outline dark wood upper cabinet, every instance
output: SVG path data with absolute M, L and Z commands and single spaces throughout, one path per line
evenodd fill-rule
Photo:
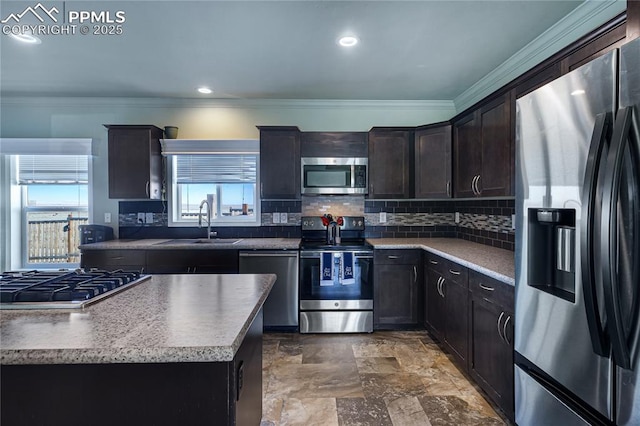
M 301 132 L 301 157 L 337 157 L 342 158 L 347 157 L 362 157 L 366 158 L 368 155 L 368 132 Z
M 413 156 L 413 129 L 381 128 L 373 128 L 368 134 L 369 160 L 369 198 L 410 198 L 412 191 L 411 179 L 412 169 L 411 164 Z
M 529 78 L 519 83 L 515 88 L 515 98 L 519 98 L 543 86 L 561 76 L 561 70 L 560 63 L 556 62 L 541 70 Z M 515 111 L 515 102 L 512 109 L 512 111 Z
M 163 130 L 155 126 L 149 125 L 104 125 L 108 130 L 108 163 L 109 185 L 109 198 L 126 199 L 160 199 L 162 195 L 162 180 L 163 173 L 162 166 L 160 140 L 163 136 Z
M 484 196 L 483 197 L 512 195 L 512 179 L 514 164 L 512 149 L 513 127 L 511 110 L 512 106 L 511 91 L 481 107 L 454 124 L 454 168 L 455 196 L 459 198 Z
M 451 125 L 447 123 L 442 123 L 437 125 L 417 128 L 415 132 L 415 198 L 448 198 L 452 196 L 451 175 Z
M 482 151 L 480 147 L 481 141 L 480 139 L 478 111 L 475 111 L 453 124 L 454 139 L 454 179 L 455 197 L 462 198 L 473 197 L 476 195 L 474 187 L 475 179 L 481 173 Z
M 504 196 L 513 195 L 511 190 L 512 172 L 514 165 L 514 160 L 511 156 L 512 135 L 511 130 L 511 105 L 509 93 L 480 109 L 481 134 L 480 135 L 482 155 L 481 171 L 475 185 L 479 196 Z
M 300 155 L 300 130 L 296 127 L 264 126 L 257 126 L 260 130 L 260 193 L 262 199 L 299 199 L 301 194 Z
M 626 24 L 622 24 L 615 26 L 587 43 L 585 43 L 581 46 L 573 51 L 561 60 L 561 66 L 562 74 L 565 74 L 614 49 L 618 48 L 627 41 L 626 35 L 627 31 Z

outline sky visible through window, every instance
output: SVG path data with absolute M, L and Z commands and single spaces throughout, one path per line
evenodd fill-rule
M 32 207 L 43 206 L 88 206 L 88 185 L 53 185 L 44 184 L 40 185 L 28 185 L 27 197 L 28 201 L 28 206 Z

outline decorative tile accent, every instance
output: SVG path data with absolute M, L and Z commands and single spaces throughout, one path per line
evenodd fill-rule
M 365 200 L 364 195 L 357 196 L 345 195 L 333 195 L 329 196 L 302 196 L 302 216 L 308 216 L 321 215 L 329 213 L 335 216 L 363 216 L 365 211 Z
M 379 213 L 368 213 L 364 215 L 367 226 L 438 226 L 440 225 L 451 226 L 455 225 L 453 213 L 387 213 L 387 220 L 384 224 L 379 221 L 380 217 Z
M 460 221 L 457 225 L 460 227 L 497 232 L 514 233 L 511 227 L 511 216 L 504 216 L 481 214 L 476 214 L 460 213 Z

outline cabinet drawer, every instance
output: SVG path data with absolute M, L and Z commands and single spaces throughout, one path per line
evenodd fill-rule
M 446 280 L 453 281 L 466 288 L 467 287 L 468 273 L 468 268 L 465 267 L 436 255 L 429 254 L 426 261 L 428 267 L 438 272 Z
M 469 271 L 469 287 L 474 297 L 481 297 L 491 302 L 498 304 L 508 310 L 513 310 L 514 302 L 514 287 L 508 284 L 472 270 L 473 271 Z
M 383 250 L 374 250 L 374 264 L 421 264 L 422 251 L 413 249 L 383 249 Z
M 96 267 L 97 268 L 113 269 L 114 266 L 120 269 L 130 268 L 133 265 L 137 265 L 138 269 L 145 266 L 145 252 L 142 250 L 87 250 L 82 253 L 82 266 L 86 268 Z

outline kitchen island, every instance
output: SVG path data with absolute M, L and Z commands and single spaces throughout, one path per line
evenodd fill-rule
M 91 424 L 95 425 L 158 424 L 259 424 L 261 416 L 262 390 L 262 307 L 275 281 L 275 274 L 259 275 L 169 275 L 157 276 L 82 310 L 37 310 L 4 311 L 0 314 L 1 420 L 2 425 L 27 424 Z

